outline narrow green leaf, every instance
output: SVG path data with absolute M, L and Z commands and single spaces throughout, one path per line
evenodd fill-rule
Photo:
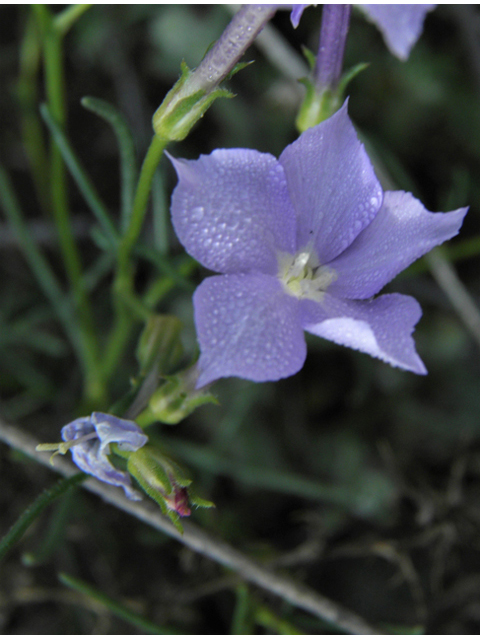
M 73 150 L 65 134 L 52 115 L 47 105 L 43 104 L 40 108 L 41 114 L 50 131 L 61 154 L 64 161 L 83 196 L 102 227 L 109 240 L 111 246 L 115 247 L 118 241 L 118 234 L 106 208 L 100 198 L 90 178 L 82 167 L 80 162 Z
M 236 596 L 236 601 L 232 619 L 231 632 L 230 630 L 231 635 L 252 635 L 253 632 L 251 600 L 248 586 L 244 584 L 239 584 L 235 590 Z
M 38 545 L 36 551 L 25 553 L 22 558 L 22 562 L 27 566 L 37 566 L 48 561 L 54 554 L 63 541 L 66 526 L 69 520 L 73 510 L 75 491 L 68 491 L 59 502 L 55 509 L 50 521 L 48 529 L 44 537 Z
M 86 478 L 86 474 L 80 473 L 68 478 L 64 478 L 59 481 L 49 489 L 44 491 L 22 514 L 6 535 L 0 541 L 0 562 L 8 552 L 20 539 L 29 527 L 49 505 L 71 488 Z
M 255 622 L 276 634 L 287 635 L 303 635 L 303 632 L 286 620 L 285 620 L 263 605 L 258 605 L 255 611 Z
M 93 6 L 92 4 L 76 4 L 69 6 L 58 14 L 55 17 L 53 21 L 54 26 L 58 33 L 63 37 L 78 20 L 89 8 Z
M 355 77 L 369 66 L 369 63 L 359 63 L 348 70 L 343 74 L 338 85 L 337 90 L 338 95 L 340 96 L 343 101 L 343 95 L 348 85 Z
M 0 165 L 0 203 L 15 233 L 22 251 L 43 292 L 49 300 L 62 323 L 81 361 L 84 352 L 82 346 L 79 326 L 71 305 L 65 296 L 53 272 L 43 254 L 34 240 L 25 222 L 23 214 L 10 181 L 4 169 Z
M 138 169 L 134 143 L 132 134 L 124 117 L 116 108 L 105 101 L 92 97 L 87 96 L 81 99 L 81 103 L 83 107 L 94 113 L 106 121 L 110 124 L 116 136 L 120 154 L 121 190 L 121 230 L 125 231 L 128 227 L 129 222 L 132 209 L 138 175 Z

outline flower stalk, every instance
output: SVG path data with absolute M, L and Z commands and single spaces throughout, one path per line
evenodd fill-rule
M 323 8 L 318 54 L 315 60 L 312 54 L 312 76 L 303 80 L 306 90 L 306 95 L 296 120 L 297 130 L 303 132 L 325 120 L 335 113 L 342 106 L 346 86 L 353 76 L 365 67 L 359 66 L 342 77 L 343 59 L 351 12 L 351 6 L 326 4 Z
M 183 140 L 194 125 L 204 114 L 213 101 L 218 97 L 231 97 L 230 92 L 218 88 L 219 84 L 232 73 L 241 57 L 276 11 L 276 5 L 244 5 L 233 18 L 219 39 L 206 55 L 196 70 L 190 71 L 184 64 L 180 78 L 155 113 L 153 119 L 153 126 L 157 135 L 172 140 Z
M 219 39 L 206 55 L 196 70 L 192 71 L 183 65 L 180 77 L 153 116 L 153 126 L 155 133 L 141 169 L 129 224 L 119 246 L 116 278 L 114 287 L 115 323 L 107 348 L 102 372 L 107 380 L 118 363 L 130 334 L 134 319 L 125 302 L 133 297 L 133 281 L 134 271 L 131 261 L 131 254 L 141 232 L 151 191 L 154 174 L 168 142 L 183 140 L 217 97 L 232 97 L 230 92 L 218 86 L 220 82 L 236 71 L 235 65 L 266 23 L 275 13 L 276 5 L 244 5 L 233 18 Z
M 325 4 L 323 8 L 319 47 L 314 73 L 317 89 L 321 91 L 326 89 L 335 90 L 339 82 L 341 74 L 347 34 L 349 26 L 351 10 L 351 5 L 341 5 Z

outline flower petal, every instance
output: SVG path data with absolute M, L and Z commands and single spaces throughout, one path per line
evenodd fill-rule
M 304 10 L 311 5 L 307 4 L 294 4 L 290 15 L 290 19 L 292 24 L 294 28 L 297 28 L 301 18 Z
M 198 365 L 200 372 L 197 389 L 219 378 L 233 376 L 249 379 L 257 382 L 275 380 L 292 375 L 302 368 L 306 355 L 306 345 L 298 314 L 298 300 L 284 292 L 277 278 L 260 274 L 218 276 L 207 278 L 197 289 L 194 295 L 195 319 L 201 354 Z
M 326 293 L 322 302 L 302 301 L 303 326 L 306 331 L 340 344 L 361 351 L 395 366 L 420 374 L 427 373 L 424 365 L 415 350 L 415 346 L 411 334 L 422 313 L 419 303 L 413 298 L 399 294 L 390 294 L 381 296 L 373 300 L 365 301 L 341 300 Z
M 436 246 L 457 235 L 468 208 L 463 208 L 447 213 L 432 213 L 426 210 L 421 203 L 409 193 L 401 191 L 385 192 L 382 208 L 372 222 L 343 253 L 328 265 L 336 271 L 337 279 L 329 288 L 329 293 L 343 298 L 366 299 L 376 294 L 394 277 L 413 262 Z
M 227 273 L 246 273 L 252 270 L 275 274 L 278 268 L 276 254 L 277 250 L 293 252 L 295 237 L 295 216 L 289 199 L 283 168 L 273 156 L 248 149 L 220 149 L 195 161 L 171 159 L 179 178 L 179 182 L 172 195 L 172 220 L 179 239 L 191 255 L 210 270 Z
M 124 490 L 128 498 L 132 500 L 142 500 L 141 494 L 132 488 L 130 476 L 126 473 L 115 468 L 101 450 L 101 445 L 100 441 L 96 440 L 92 443 L 86 442 L 76 445 L 71 448 L 72 459 L 79 468 L 86 473 L 94 476 L 98 479 L 106 483 L 117 486 L 121 486 Z
M 83 418 L 79 418 L 73 421 L 62 427 L 61 432 L 62 439 L 66 442 L 78 439 L 93 433 L 94 429 L 90 417 L 85 417 Z
M 436 4 L 409 4 L 405 5 L 391 4 L 363 4 L 358 6 L 362 8 L 371 22 L 375 24 L 381 32 L 387 46 L 394 55 L 403 60 L 407 59 L 411 49 L 417 41 L 422 33 L 424 20 L 427 13 L 436 7 Z
M 301 250 L 312 242 L 322 265 L 340 254 L 374 218 L 382 203 L 382 190 L 363 145 L 359 141 L 347 112 L 347 102 L 343 107 L 329 119 L 306 131 L 293 143 L 286 148 L 279 159 L 284 168 L 291 199 L 297 215 L 297 249 Z
M 95 412 L 90 417 L 80 418 L 64 426 L 61 431 L 62 439 L 67 442 L 76 440 L 95 433 L 98 437 L 82 441 L 71 447 L 72 460 L 82 471 L 93 476 L 106 483 L 123 487 L 127 497 L 133 500 L 142 500 L 141 494 L 132 488 L 130 476 L 114 467 L 107 457 L 109 450 L 109 442 L 118 442 L 120 447 L 127 450 L 135 451 L 144 445 L 148 439 L 136 423 L 118 418 L 113 415 Z
M 128 451 L 135 451 L 147 444 L 148 438 L 137 424 L 133 421 L 121 419 L 112 415 L 99 412 L 95 412 L 91 414 L 91 419 L 99 438 L 101 442 L 101 449 L 105 454 L 109 455 L 109 444 L 113 442 L 117 442 L 120 449 Z

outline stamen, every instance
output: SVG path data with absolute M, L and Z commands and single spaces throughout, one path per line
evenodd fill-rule
M 315 253 L 309 246 L 307 249 L 299 252 L 294 255 L 283 253 L 278 256 L 279 269 L 278 276 L 288 294 L 300 299 L 307 298 L 318 302 L 322 300 L 324 294 L 328 287 L 337 277 L 335 271 L 325 266 L 321 266 Z
M 64 442 L 54 443 L 46 443 L 40 444 L 36 446 L 36 451 L 54 451 L 51 457 L 49 462 L 53 465 L 53 458 L 57 455 L 65 455 L 70 448 L 77 445 L 81 443 L 98 437 L 98 436 L 95 430 L 90 433 L 75 439 Z

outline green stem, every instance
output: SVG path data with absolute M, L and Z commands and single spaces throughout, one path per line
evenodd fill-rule
M 121 274 L 128 270 L 129 266 L 129 261 L 131 252 L 140 234 L 143 224 L 146 212 L 154 175 L 163 153 L 166 146 L 169 141 L 156 135 L 154 135 L 146 156 L 142 166 L 134 201 L 129 225 L 119 247 L 118 267 Z
M 251 635 L 253 631 L 250 595 L 248 586 L 244 584 L 241 584 L 236 587 L 236 599 L 230 634 L 233 635 Z
M 54 119 L 47 105 L 43 104 L 40 108 L 41 115 L 48 127 L 65 163 L 69 169 L 71 174 L 84 198 L 99 222 L 108 241 L 111 246 L 114 248 L 118 240 L 118 234 L 106 208 L 101 199 L 92 181 L 82 166 L 80 162 L 62 129 Z
M 108 103 L 102 100 L 90 97 L 84 97 L 81 101 L 82 106 L 99 116 L 110 124 L 116 136 L 120 154 L 121 190 L 121 205 L 120 228 L 124 232 L 128 227 L 133 205 L 136 184 L 138 176 L 137 161 L 133 137 L 126 121 L 122 114 L 114 107 Z
M 258 605 L 255 611 L 254 617 L 257 624 L 271 631 L 276 634 L 287 635 L 303 635 L 303 632 L 293 625 L 276 614 L 270 609 L 263 605 Z
M 55 28 L 61 37 L 64 37 L 69 30 L 88 9 L 94 5 L 90 4 L 78 4 L 76 5 L 71 5 L 55 16 L 54 23 Z
M 23 535 L 28 528 L 51 503 L 71 488 L 86 478 L 86 474 L 80 473 L 69 478 L 60 480 L 51 488 L 45 491 L 25 510 L 17 521 L 3 538 L 0 542 L 0 562 L 8 552 Z
M 135 299 L 134 286 L 134 269 L 131 263 L 131 254 L 140 234 L 146 213 L 154 175 L 168 141 L 155 135 L 153 138 L 142 166 L 136 191 L 129 225 L 118 247 L 116 279 L 114 285 L 115 324 L 110 336 L 103 361 L 103 375 L 107 381 L 115 370 L 127 344 L 135 319 L 130 307 L 131 301 Z
M 98 348 L 92 310 L 85 286 L 80 258 L 71 223 L 68 202 L 66 172 L 61 153 L 52 139 L 51 152 L 51 191 L 53 213 L 57 228 L 61 252 L 79 316 L 83 344 L 88 353 L 85 359 L 88 367 L 84 385 L 84 394 L 86 402 L 94 404 L 104 404 L 106 397 L 106 392 L 104 384 L 100 377 L 100 368 L 98 364 Z M 66 126 L 66 104 L 63 57 L 62 34 L 56 27 L 51 12 L 47 6 L 37 4 L 32 6 L 36 12 L 42 38 L 47 101 L 53 118 L 62 129 Z
M 17 86 L 17 94 L 20 112 L 23 144 L 28 158 L 37 195 L 38 200 L 44 212 L 49 211 L 50 206 L 49 168 L 44 137 L 40 120 L 38 116 L 38 106 L 37 85 L 41 59 L 41 46 L 39 30 L 34 14 L 30 11 L 20 49 L 19 66 L 19 76 Z

